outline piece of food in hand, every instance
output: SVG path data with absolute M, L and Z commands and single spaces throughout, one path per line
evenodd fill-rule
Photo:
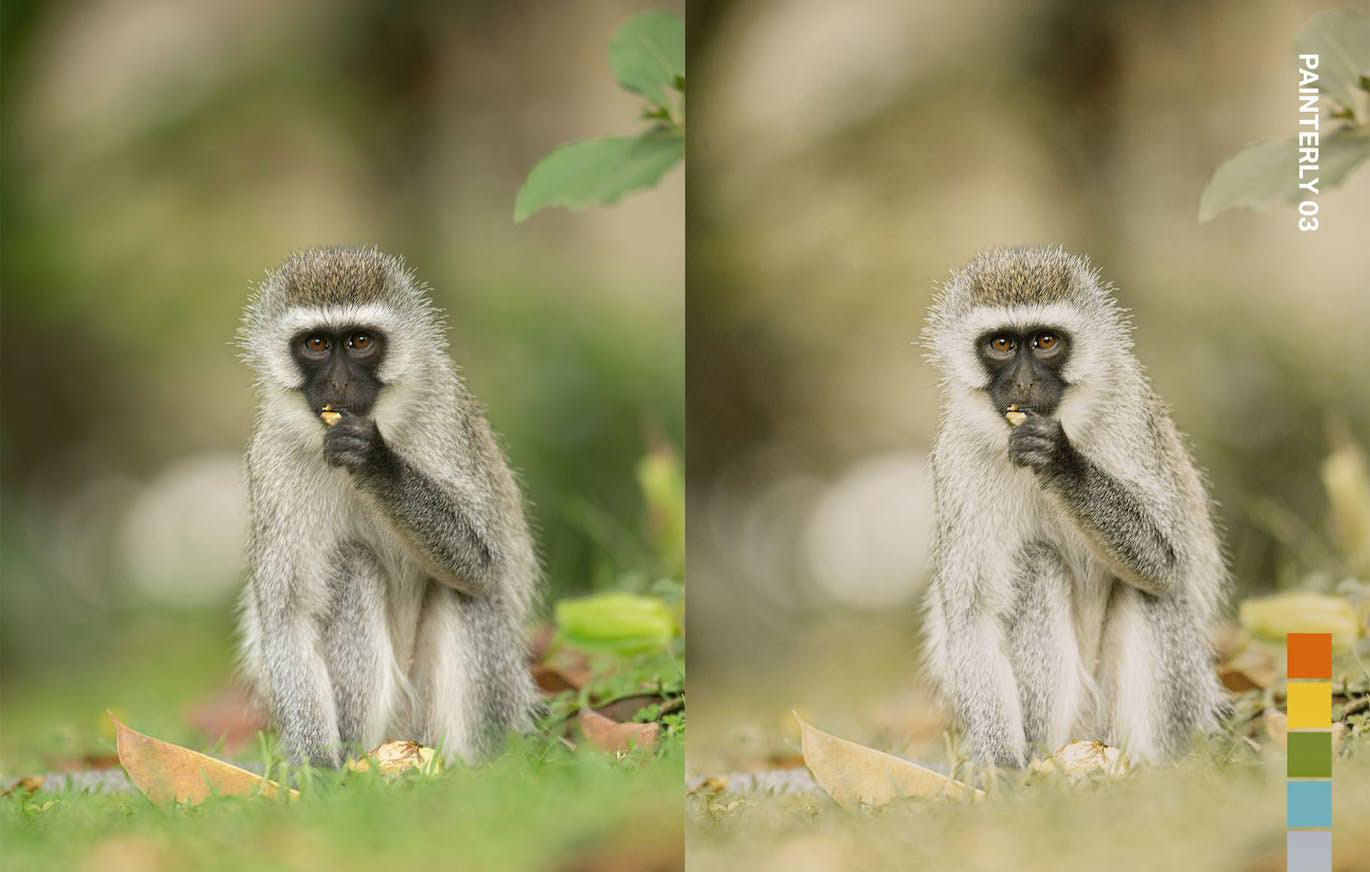
M 1027 417 L 1027 413 L 1016 404 L 1011 404 L 1006 408 L 1005 417 L 1010 426 L 1017 427 L 1026 421 Z
M 342 415 L 340 411 L 335 410 L 332 404 L 328 404 L 323 406 L 320 412 L 320 417 L 327 427 L 331 427 L 338 423 L 341 419 Z
M 395 777 L 409 770 L 418 770 L 426 774 L 436 774 L 443 769 L 443 760 L 433 748 L 423 746 L 413 741 L 391 741 L 378 746 L 370 752 L 366 758 L 347 761 L 346 768 L 352 771 L 362 772 L 370 769 L 372 759 L 376 760 L 377 768 L 383 777 Z

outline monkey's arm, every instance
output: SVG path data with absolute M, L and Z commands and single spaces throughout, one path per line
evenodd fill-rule
M 1009 433 L 1009 456 L 1014 463 L 1035 470 L 1045 486 L 1057 495 L 1098 553 L 1118 578 L 1151 595 L 1165 595 L 1173 589 L 1179 577 L 1178 541 L 1158 521 L 1159 512 L 1149 504 L 1149 495 L 1113 475 L 1079 451 L 1066 436 L 1058 420 L 1035 414 Z
M 471 510 L 484 502 L 478 494 L 459 494 L 456 485 L 436 479 L 385 443 L 373 419 L 348 414 L 326 432 L 324 443 L 325 458 L 330 464 L 351 470 L 361 488 L 373 496 L 381 510 L 409 546 L 414 555 L 435 579 L 470 596 L 487 592 L 499 576 L 499 542 L 488 524 L 481 521 L 483 513 Z

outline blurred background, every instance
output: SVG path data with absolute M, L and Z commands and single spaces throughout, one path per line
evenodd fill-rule
M 1298 233 L 1293 210 L 1227 212 L 1202 227 L 1195 220 L 1200 194 L 1217 165 L 1248 142 L 1293 135 L 1296 116 L 1293 36 L 1315 11 L 1343 4 L 1318 2 L 991 0 L 703 1 L 690 4 L 689 44 L 693 74 L 688 236 L 687 388 L 689 475 L 691 774 L 715 773 L 795 751 L 790 709 L 837 734 L 916 755 L 940 752 L 941 716 L 918 682 L 918 599 L 926 580 L 931 508 L 926 456 L 939 416 L 934 373 L 915 346 L 934 288 L 978 249 L 1007 244 L 1058 243 L 1091 256 L 1134 314 L 1138 354 L 1210 476 L 1239 596 L 1286 586 L 1331 588 L 1345 571 L 1335 551 L 1320 468 L 1334 435 L 1365 442 L 1370 428 L 1366 227 L 1370 225 L 1370 170 L 1320 198 L 1324 220 L 1318 233 Z
M 112 704 L 148 732 L 176 739 L 188 709 L 230 681 L 234 600 L 242 578 L 243 495 L 238 464 L 254 416 L 250 377 L 230 343 L 251 286 L 295 247 L 370 243 L 406 257 L 449 314 L 453 354 L 523 477 L 547 572 L 549 597 L 627 584 L 650 550 L 634 468 L 648 448 L 683 444 L 683 172 L 613 208 L 573 215 L 554 210 L 513 225 L 514 196 L 530 166 L 553 148 L 570 140 L 638 131 L 640 101 L 616 87 L 605 55 L 610 34 L 634 11 L 682 2 L 309 2 L 7 2 L 3 6 L 3 263 L 2 598 L 0 602 L 0 770 L 16 771 L 40 750 L 46 755 L 88 747 Z

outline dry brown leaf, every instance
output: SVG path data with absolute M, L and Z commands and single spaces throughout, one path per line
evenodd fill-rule
M 711 776 L 704 779 L 692 789 L 686 792 L 689 796 L 701 793 L 711 795 L 719 793 L 726 789 L 729 783 L 729 778 L 725 776 Z
M 1277 676 L 1277 670 L 1273 667 L 1266 669 L 1257 667 L 1241 666 L 1234 664 L 1225 664 L 1219 667 L 1218 675 L 1223 686 L 1234 693 L 1242 693 L 1252 689 L 1263 690 L 1268 688 Z
M 763 770 L 786 770 L 802 768 L 805 764 L 803 755 L 799 753 L 772 753 L 764 760 L 759 768 Z
M 537 685 L 545 692 L 553 695 L 569 690 L 580 690 L 592 679 L 593 674 L 587 662 L 566 661 L 557 665 L 541 664 L 532 667 L 531 671 Z
M 623 753 L 631 750 L 635 747 L 654 748 L 660 731 L 660 724 L 655 722 L 645 723 L 619 723 L 591 709 L 584 709 L 579 713 L 578 722 L 588 741 L 597 748 L 613 753 Z
M 800 729 L 804 761 L 820 786 L 835 802 L 852 811 L 863 806 L 880 806 L 898 798 L 947 796 L 959 798 L 971 790 L 978 797 L 984 793 L 934 771 L 894 756 L 825 733 L 811 726 L 795 713 Z
M 242 688 L 228 687 L 198 702 L 186 714 L 186 721 L 210 743 L 222 742 L 222 753 L 230 756 L 254 743 L 259 733 L 267 728 L 266 716 Z
M 45 782 L 45 776 L 37 775 L 39 776 L 25 776 L 18 779 L 11 785 L 0 792 L 0 797 L 7 796 L 17 791 L 29 792 L 33 792 L 42 788 Z
M 72 757 L 59 758 L 52 763 L 52 771 L 60 773 L 65 773 L 112 769 L 119 765 L 117 754 L 95 753 L 90 753 Z
M 621 723 L 632 722 L 643 708 L 653 705 L 659 706 L 658 717 L 674 712 L 683 707 L 684 703 L 682 698 L 671 699 L 655 694 L 636 694 L 599 705 L 595 708 L 596 712 L 610 719 Z
M 423 746 L 413 741 L 392 741 L 381 744 L 369 752 L 366 758 L 358 760 L 349 760 L 346 765 L 349 770 L 361 772 L 370 770 L 370 759 L 376 759 L 378 771 L 387 778 L 394 777 L 410 770 L 416 770 L 429 774 L 435 774 L 442 771 L 444 764 L 442 759 L 433 748 Z
M 1115 775 L 1125 773 L 1131 766 L 1120 750 L 1095 740 L 1077 740 L 1063 746 L 1046 759 L 1034 762 L 1031 767 L 1034 771 L 1045 772 L 1060 770 L 1073 779 L 1081 778 L 1096 770 Z
M 138 733 L 125 726 L 110 714 L 115 727 L 119 760 L 132 781 L 155 805 L 162 806 L 174 803 L 197 804 L 215 795 L 239 795 L 259 793 L 270 798 L 276 798 L 282 786 L 256 774 L 200 753 Z M 298 797 L 298 791 L 290 789 L 287 796 Z
M 1231 651 L 1224 659 L 1218 669 L 1219 678 L 1226 688 L 1238 693 L 1253 689 L 1264 690 L 1274 683 L 1279 673 L 1276 655 L 1276 649 L 1268 645 L 1252 643 Z

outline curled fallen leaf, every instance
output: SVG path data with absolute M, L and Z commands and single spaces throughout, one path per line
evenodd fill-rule
M 969 790 L 979 797 L 983 792 L 934 771 L 886 753 L 824 733 L 808 724 L 797 713 L 793 716 L 799 722 L 804 761 L 821 788 L 837 803 L 851 810 L 866 806 L 880 806 L 897 799 L 909 797 L 964 796 Z
M 660 731 L 661 725 L 655 722 L 643 723 L 630 722 L 624 723 L 617 722 L 591 709 L 584 709 L 579 713 L 578 720 L 580 726 L 590 744 L 602 750 L 617 754 L 629 752 L 635 747 L 651 749 L 655 747 Z
M 421 745 L 413 741 L 391 741 L 381 744 L 369 752 L 366 758 L 348 761 L 345 767 L 352 771 L 362 772 L 370 770 L 371 760 L 375 760 L 379 773 L 387 778 L 394 777 L 411 770 L 417 770 L 426 774 L 436 774 L 442 771 L 444 763 L 440 755 L 432 748 Z
M 111 716 L 115 729 L 119 760 L 132 782 L 156 805 L 197 804 L 213 796 L 258 794 L 274 799 L 282 789 L 279 784 L 248 771 L 192 750 L 133 731 Z M 287 795 L 292 798 L 298 797 L 298 791 L 289 788 Z

